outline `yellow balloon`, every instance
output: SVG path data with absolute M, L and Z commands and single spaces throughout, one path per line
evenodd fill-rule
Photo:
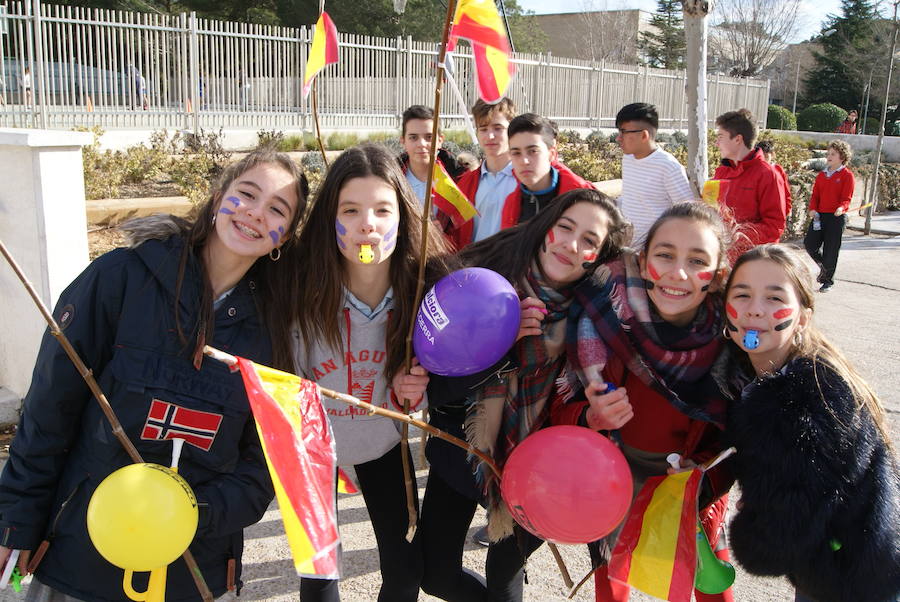
M 115 566 L 136 571 L 148 571 L 168 565 L 181 555 L 193 539 L 198 523 L 197 501 L 188 483 L 171 469 L 155 464 L 144 463 L 129 465 L 114 472 L 101 482 L 91 498 L 87 513 L 87 524 L 90 537 L 96 548 L 105 559 Z

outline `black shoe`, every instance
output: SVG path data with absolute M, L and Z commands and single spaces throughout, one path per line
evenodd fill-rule
M 819 293 L 824 293 L 828 292 L 833 288 L 834 284 L 833 283 L 829 283 L 825 282 L 819 289 Z
M 488 535 L 487 524 L 474 533 L 471 540 L 475 543 L 486 547 L 490 545 L 490 541 Z

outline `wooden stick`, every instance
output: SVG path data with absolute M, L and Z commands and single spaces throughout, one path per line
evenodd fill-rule
M 413 314 L 406 338 L 405 365 L 408 372 L 411 367 L 413 334 L 416 326 L 416 310 L 420 305 L 424 289 L 424 279 L 427 256 L 429 226 L 431 221 L 433 176 L 437 153 L 437 145 L 439 137 L 440 110 L 444 75 L 444 64 L 450 29 L 456 5 L 456 0 L 448 0 L 442 39 L 436 71 L 435 97 L 428 173 L 426 178 L 424 207 L 422 217 L 422 236 L 418 270 L 418 278 L 413 307 Z M 409 520 L 407 540 L 411 541 L 416 529 L 417 513 L 414 500 L 412 474 L 408 456 L 408 424 L 404 423 L 401 430 L 401 450 Z M 403 413 L 409 413 L 410 400 L 403 399 Z
M 364 409 L 371 415 L 380 415 L 408 425 L 413 425 L 430 434 L 453 444 L 476 456 L 488 465 L 499 478 L 500 471 L 493 459 L 482 451 L 475 448 L 467 442 L 441 430 L 425 422 L 418 420 L 407 414 L 383 408 L 364 402 L 353 396 L 319 386 L 320 392 L 327 397 Z M 237 365 L 237 358 L 207 345 L 204 349 L 204 354 L 214 359 L 231 366 Z
M 325 168 L 328 169 L 328 162 L 323 141 L 321 136 L 321 132 L 317 107 L 317 78 L 314 78 L 312 83 L 311 98 L 311 106 L 314 122 L 316 137 L 323 160 Z
M 572 587 L 567 597 L 569 599 L 573 599 L 582 586 L 586 583 L 599 567 L 592 567 L 586 574 L 574 587 Z
M 564 582 L 567 588 L 572 588 L 574 584 L 571 578 L 564 561 L 560 553 L 556 544 L 548 541 L 547 544 L 556 561 L 557 564 Z
M 50 332 L 58 341 L 67 355 L 83 378 L 99 404 L 111 427 L 114 435 L 126 451 L 133 463 L 143 463 L 142 458 L 134 445 L 125 433 L 110 403 L 94 378 L 91 370 L 85 365 L 72 345 L 60 328 L 58 324 L 2 241 L 0 239 L 0 252 L 3 256 L 27 291 L 40 312 L 49 326 Z M 197 564 L 189 550 L 185 550 L 183 557 L 194 580 L 200 594 L 204 602 L 213 602 L 213 597 L 201 573 Z

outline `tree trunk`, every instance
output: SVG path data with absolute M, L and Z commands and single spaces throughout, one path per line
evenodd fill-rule
M 688 106 L 688 157 L 687 174 L 697 198 L 700 198 L 703 185 L 708 176 L 707 135 L 707 26 L 706 19 L 711 7 L 710 2 L 702 0 L 683 0 L 683 8 L 686 44 L 686 94 Z

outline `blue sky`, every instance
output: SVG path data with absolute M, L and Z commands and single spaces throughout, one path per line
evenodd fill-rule
M 519 5 L 538 14 L 568 12 L 580 12 L 586 10 L 598 10 L 628 8 L 637 8 L 651 12 L 656 10 L 656 0 L 556 0 L 551 3 L 546 0 L 519 0 Z M 840 0 L 802 0 L 800 20 L 796 39 L 790 41 L 795 42 L 804 40 L 820 31 L 822 22 L 828 14 L 837 14 L 840 9 Z

